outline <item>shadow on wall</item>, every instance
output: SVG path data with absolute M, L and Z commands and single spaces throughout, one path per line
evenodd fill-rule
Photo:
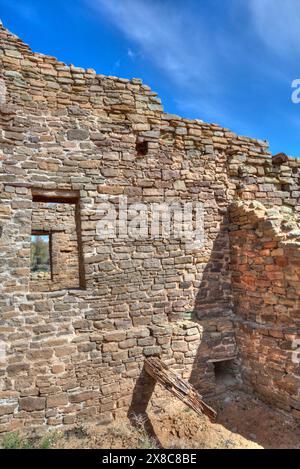
M 215 368 L 213 360 L 227 361 L 233 359 L 236 355 L 236 346 L 232 318 L 232 303 L 230 269 L 230 255 L 227 217 L 221 221 L 219 232 L 213 242 L 209 261 L 206 264 L 195 301 L 192 320 L 203 329 L 201 342 L 194 357 L 189 381 L 203 396 L 214 395 L 216 388 Z M 136 425 L 136 415 L 143 415 L 145 420 L 145 428 L 148 432 L 148 436 L 160 444 L 147 413 L 147 408 L 152 396 L 153 396 L 156 382 L 143 369 L 135 385 L 132 400 L 128 414 L 131 424 Z
M 237 353 L 232 318 L 232 300 L 230 266 L 230 250 L 228 230 L 228 220 L 225 216 L 220 225 L 220 230 L 213 243 L 210 258 L 206 265 L 195 301 L 194 314 L 195 321 L 203 327 L 202 339 L 195 356 L 189 381 L 203 395 L 211 395 L 215 393 L 216 389 L 215 362 L 234 359 Z
M 147 412 L 147 408 L 155 389 L 156 382 L 145 370 L 144 366 L 135 384 L 133 392 L 131 404 L 127 415 L 131 423 L 135 427 L 139 427 L 142 423 L 144 430 L 148 436 L 149 440 L 154 442 L 157 447 L 162 448 L 162 446 L 156 434 L 150 419 Z M 143 418 L 141 423 L 141 421 L 139 417 Z

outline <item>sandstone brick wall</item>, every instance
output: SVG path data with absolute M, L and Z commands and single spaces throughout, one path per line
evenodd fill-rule
M 47 275 L 47 279 L 41 274 L 35 274 L 31 271 L 31 276 L 30 291 L 52 291 L 66 288 L 71 289 L 80 288 L 79 267 L 79 249 L 77 236 L 76 219 L 76 204 L 36 202 L 33 201 L 32 208 L 31 231 L 39 233 L 49 233 L 50 238 L 51 264 L 51 274 Z
M 293 159 L 279 170 L 272 163 L 267 143 L 239 136 L 217 125 L 182 118 L 164 113 L 158 96 L 138 79 L 129 80 L 98 75 L 93 71 L 66 65 L 50 57 L 35 53 L 1 26 L 0 31 L 1 100 L 0 107 L 0 337 L 6 348 L 6 358 L 0 361 L 0 431 L 45 425 L 71 424 L 94 419 L 104 422 L 135 409 L 139 395 L 149 399 L 151 388 L 142 371 L 144 356 L 158 355 L 205 394 L 214 393 L 215 379 L 211 359 L 234 358 L 237 354 L 234 326 L 235 321 L 231 274 L 228 208 L 235 199 L 260 199 L 267 206 L 277 202 L 296 214 L 298 200 L 293 192 L 298 190 L 298 167 Z M 55 194 L 52 202 L 75 196 L 76 238 L 78 249 L 79 288 L 72 289 L 66 283 L 63 290 L 33 291 L 30 285 L 30 238 L 38 214 L 35 193 Z M 204 207 L 204 246 L 193 249 L 179 239 L 101 239 L 96 229 L 103 198 L 115 204 L 119 195 L 128 196 L 128 203 L 202 202 Z M 292 172 L 294 183 L 285 188 L 285 178 L 290 178 Z M 148 152 L 140 151 L 139 142 L 146 142 Z
M 299 394 L 300 384 L 300 363 L 292 359 L 300 343 L 295 342 L 299 337 L 300 315 L 299 291 L 300 283 L 300 231 L 290 217 L 273 208 L 268 210 L 260 203 L 252 202 L 247 204 L 240 203 L 231 209 L 232 223 L 231 229 L 232 253 L 232 284 L 235 297 L 236 335 L 240 354 L 243 362 L 242 373 L 244 383 L 276 406 L 292 412 L 294 416 L 299 418 L 300 403 Z M 296 359 L 300 357 L 296 354 Z

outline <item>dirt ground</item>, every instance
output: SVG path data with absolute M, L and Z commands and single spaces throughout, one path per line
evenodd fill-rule
M 300 421 L 297 421 L 287 414 L 281 411 L 269 406 L 258 399 L 245 393 L 238 391 L 227 393 L 221 400 L 215 399 L 212 403 L 218 412 L 217 423 L 234 434 L 244 437 L 248 442 L 252 442 L 266 449 L 276 448 L 281 449 L 289 448 L 300 449 Z
M 213 424 L 206 416 L 199 416 L 176 399 L 171 397 L 159 408 L 150 410 L 147 416 L 135 416 L 133 425 L 127 420 L 116 422 L 107 426 L 85 426 L 69 431 L 56 440 L 53 446 L 59 448 L 170 448 L 229 449 L 248 448 L 252 449 L 267 448 L 300 448 L 300 426 L 293 419 L 279 411 L 272 408 L 255 398 L 239 391 L 233 391 L 211 402 L 218 412 L 217 420 Z

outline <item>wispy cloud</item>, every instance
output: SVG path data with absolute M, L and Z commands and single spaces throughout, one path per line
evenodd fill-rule
M 300 27 L 300 15 L 299 0 L 248 0 L 247 4 L 249 8 L 253 25 L 262 42 L 275 53 L 285 58 L 295 57 L 300 55 L 299 41 Z
M 128 48 L 127 53 L 128 57 L 133 60 L 135 59 L 136 55 L 136 53 L 130 48 Z
M 91 6 L 97 9 L 101 14 L 105 13 L 110 20 L 117 27 L 131 40 L 135 42 L 141 49 L 145 57 L 149 58 L 154 64 L 165 72 L 179 84 L 187 84 L 196 79 L 203 82 L 214 78 L 214 60 L 209 51 L 206 30 L 201 24 L 201 18 L 197 18 L 197 29 L 183 8 L 177 5 L 175 9 L 169 1 L 164 2 L 140 0 L 88 0 Z
M 84 0 L 93 8 L 120 31 L 132 46 L 128 50 L 128 56 L 133 60 L 137 60 L 141 55 L 161 72 L 161 76 L 171 85 L 175 96 L 174 103 L 180 113 L 219 123 L 253 135 L 257 132 L 257 123 L 247 121 L 247 110 L 244 110 L 244 100 L 250 107 L 253 115 L 271 102 L 274 109 L 279 112 L 281 102 L 275 100 L 268 83 L 272 83 L 272 89 L 286 94 L 287 104 L 289 99 L 289 85 L 292 73 L 289 67 L 285 67 L 287 57 L 292 58 L 293 50 L 299 42 L 300 34 L 300 17 L 299 0 L 228 0 L 225 5 L 220 1 L 211 1 L 208 9 L 207 3 L 187 0 L 100 0 Z
M 146 58 L 141 50 L 134 49 L 129 47 L 127 50 L 127 56 L 133 61 L 140 59 L 144 60 Z
M 15 1 L 7 0 L 2 0 L 0 1 L 0 5 L 3 9 L 5 8 L 9 10 L 11 10 L 18 16 L 25 21 L 36 23 L 38 22 L 40 18 L 36 6 L 33 5 L 23 1 L 24 0 L 13 0 Z
M 134 45 L 134 51 L 130 48 L 127 55 L 132 59 L 142 56 L 165 74 L 166 79 L 176 86 L 182 98 L 176 103 L 182 113 L 196 112 L 199 105 L 199 117 L 211 120 L 217 120 L 219 115 L 217 109 L 222 107 L 221 102 L 226 91 L 229 74 L 225 72 L 227 67 L 235 67 L 234 60 L 241 53 L 240 46 L 231 35 L 213 28 L 205 15 L 193 5 L 193 10 L 181 2 L 174 1 L 144 0 L 86 0 L 90 6 L 94 8 L 124 34 Z

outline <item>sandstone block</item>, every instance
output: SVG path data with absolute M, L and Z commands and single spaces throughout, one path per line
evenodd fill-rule
M 19 401 L 20 406 L 20 410 L 28 411 L 30 412 L 44 410 L 45 408 L 46 399 L 41 397 L 23 397 L 25 398 L 20 398 L 20 403 Z
M 87 130 L 79 129 L 72 129 L 67 132 L 67 136 L 68 140 L 80 140 L 80 141 L 88 139 L 89 135 L 89 133 Z

